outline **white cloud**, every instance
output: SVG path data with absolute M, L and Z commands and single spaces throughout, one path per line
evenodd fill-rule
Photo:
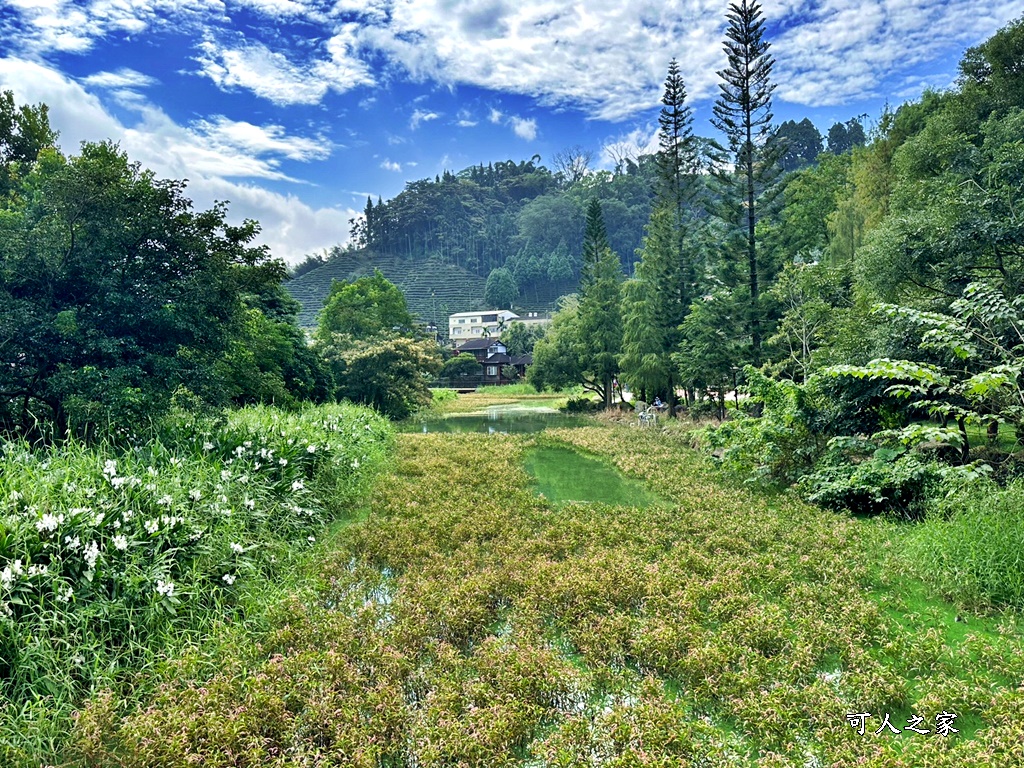
M 311 138 L 287 135 L 283 126 L 273 124 L 260 126 L 243 121 L 233 121 L 223 116 L 216 116 L 211 120 L 198 121 L 191 126 L 195 133 L 207 140 L 212 146 L 229 151 L 240 152 L 257 156 L 269 154 L 281 155 L 289 159 L 305 162 L 327 158 L 331 153 L 331 145 L 324 137 Z
M 373 85 L 374 78 L 365 64 L 350 55 L 352 29 L 346 28 L 329 40 L 326 45 L 330 57 L 307 64 L 295 64 L 281 52 L 271 50 L 261 43 L 245 43 L 233 48 L 222 45 L 209 38 L 198 45 L 200 53 L 195 59 L 200 66 L 200 73 L 210 78 L 218 87 L 227 90 L 237 87 L 243 88 L 278 105 L 319 103 L 329 89 L 342 93 L 355 87 Z
M 537 124 L 535 119 L 524 119 L 514 115 L 510 120 L 514 133 L 519 137 L 525 140 L 532 141 L 536 138 L 537 132 Z
M 388 159 L 385 159 L 379 164 L 382 169 L 394 172 L 401 172 L 402 168 L 401 163 L 394 162 Z
M 499 110 L 495 108 L 491 108 L 489 114 L 488 120 L 493 124 L 501 124 L 503 117 L 503 113 Z
M 130 68 L 122 68 L 113 72 L 101 72 L 82 78 L 81 82 L 88 86 L 116 89 L 128 89 L 149 87 L 156 84 L 158 80 Z
M 326 157 L 331 148 L 319 138 L 291 137 L 278 125 L 259 126 L 218 116 L 186 126 L 178 125 L 159 109 L 145 103 L 138 108 L 139 120 L 134 126 L 126 126 L 106 111 L 99 99 L 73 80 L 50 68 L 34 62 L 0 57 L 0 88 L 13 90 L 17 103 L 48 103 L 51 125 L 61 133 L 60 142 L 66 152 L 76 152 L 81 141 L 116 140 L 131 159 L 154 171 L 158 177 L 190 180 L 186 192 L 199 210 L 210 207 L 218 200 L 230 200 L 229 219 L 236 223 L 247 217 L 260 221 L 263 229 L 259 242 L 269 245 L 274 255 L 295 264 L 307 254 L 345 241 L 348 236 L 348 220 L 358 212 L 348 208 L 313 208 L 295 196 L 277 193 L 238 179 L 290 180 L 279 168 L 279 159 L 310 160 Z
M 199 39 L 231 25 L 229 12 L 240 6 L 253 10 L 257 19 L 246 32 L 252 40 L 216 45 L 208 36 L 199 53 L 203 73 L 223 88 L 245 88 L 278 104 L 316 104 L 331 90 L 341 93 L 376 82 L 368 62 L 379 58 L 404 69 L 414 78 L 450 85 L 464 84 L 534 97 L 544 106 L 572 107 L 600 119 L 621 120 L 658 105 L 668 60 L 677 57 L 692 101 L 717 96 L 717 71 L 723 67 L 724 3 L 720 0 L 589 0 L 572 4 L 556 0 L 337 0 L 332 4 L 311 0 L 5 0 L 12 12 L 0 20 L 0 38 L 22 55 L 40 59 L 60 53 L 85 53 L 101 38 L 136 36 L 156 27 L 193 31 Z M 987 0 L 764 0 L 764 15 L 777 34 L 769 34 L 777 60 L 778 98 L 817 106 L 847 103 L 892 88 L 922 63 L 957 55 L 964 46 L 977 42 L 1020 14 L 1020 0 Z M 310 29 L 303 54 L 289 49 L 279 22 L 300 21 Z
M 437 113 L 432 111 L 415 109 L 410 119 L 410 130 L 417 130 L 421 123 L 438 119 L 441 116 Z
M 971 0 L 949 0 L 939 3 L 929 0 L 832 0 L 828 3 L 803 9 L 799 24 L 792 26 L 774 41 L 773 53 L 778 57 L 776 80 L 779 84 L 777 96 L 788 101 L 817 106 L 839 105 L 863 98 L 872 97 L 904 83 L 902 95 L 911 96 L 920 92 L 905 88 L 905 77 L 893 84 L 887 81 L 892 75 L 931 60 L 940 55 L 958 55 L 963 46 L 989 35 L 1007 20 L 1019 14 L 1019 3 L 997 0 L 982 5 Z
M 635 128 L 630 131 L 607 140 L 601 147 L 599 161 L 599 167 L 609 170 L 614 170 L 617 164 L 627 158 L 635 160 L 640 156 L 653 154 L 659 150 L 658 135 L 659 128 L 657 124 L 653 124 Z

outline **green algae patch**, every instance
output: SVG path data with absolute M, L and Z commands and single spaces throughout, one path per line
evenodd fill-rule
M 571 448 L 558 446 L 538 446 L 528 451 L 525 458 L 524 467 L 533 480 L 532 485 L 536 492 L 552 503 L 581 502 L 601 503 L 611 505 L 645 508 L 649 506 L 669 504 L 666 500 L 652 493 L 641 483 L 626 477 L 611 465 L 600 460 L 586 456 Z

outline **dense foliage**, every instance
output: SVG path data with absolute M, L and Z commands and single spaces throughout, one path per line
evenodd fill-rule
M 239 409 L 214 422 L 179 413 L 157 434 L 126 452 L 106 442 L 93 446 L 74 444 L 37 451 L 22 443 L 0 443 L 0 612 L 0 763 L 25 766 L 47 752 L 44 739 L 60 734 L 79 698 L 97 684 L 132 686 L 135 673 L 152 665 L 161 655 L 207 636 L 219 621 L 245 617 L 252 595 L 283 579 L 328 523 L 353 510 L 390 447 L 391 431 L 383 419 L 355 406 L 326 406 L 290 414 L 267 408 Z
M 166 412 L 174 399 L 212 404 L 325 400 L 329 388 L 322 365 L 313 356 L 295 322 L 296 305 L 280 288 L 285 268 L 261 247 L 250 246 L 259 229 L 254 221 L 228 225 L 224 204 L 203 212 L 194 212 L 183 182 L 157 179 L 110 143 L 83 144 L 79 155 L 66 157 L 51 147 L 55 137 L 47 126 L 45 106 L 14 109 L 10 92 L 0 97 L 0 293 L 0 346 L 5 364 L 0 370 L 0 431 L 39 437 L 92 436 L 109 429 L 124 433 Z
M 371 519 L 346 529 L 316 571 L 316 592 L 281 606 L 269 631 L 227 653 L 214 670 L 191 658 L 174 665 L 150 700 L 127 708 L 100 691 L 79 720 L 78 746 L 92 763 L 137 766 L 209 765 L 506 766 L 778 766 L 833 765 L 953 767 L 1015 764 L 1021 741 L 1021 640 L 1010 622 L 955 623 L 952 605 L 920 599 L 921 585 L 902 572 L 877 568 L 889 531 L 874 523 L 836 516 L 786 497 L 768 499 L 716 482 L 704 461 L 668 433 L 594 426 L 540 438 L 542 446 L 572 446 L 645 481 L 664 501 L 641 508 L 595 503 L 552 503 L 533 494 L 521 463 L 532 440 L 501 435 L 402 435 L 397 460 L 376 492 Z M 872 735 L 887 711 L 900 729 L 916 714 L 929 734 Z M 956 735 L 935 736 L 935 718 L 944 711 L 955 713 Z M 847 720 L 847 712 L 870 712 L 869 731 L 860 736 Z

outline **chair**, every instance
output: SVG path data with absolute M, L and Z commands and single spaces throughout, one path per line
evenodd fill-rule
M 657 408 L 653 406 L 650 406 L 638 413 L 638 425 L 641 427 L 645 427 L 656 426 L 657 422 L 658 412 Z

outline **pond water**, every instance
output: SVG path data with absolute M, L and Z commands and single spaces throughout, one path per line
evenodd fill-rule
M 567 415 L 549 407 L 513 405 L 492 406 L 481 412 L 434 417 L 417 417 L 402 423 L 398 428 L 403 432 L 421 432 L 425 433 L 448 432 L 500 433 L 512 434 L 533 433 L 549 428 L 582 426 L 588 423 L 586 417 Z
M 612 505 L 644 507 L 669 503 L 648 490 L 641 482 L 626 477 L 611 465 L 599 460 L 585 456 L 570 448 L 543 446 L 528 451 L 525 462 L 525 469 L 532 477 L 535 490 L 554 503 L 570 502 L 597 502 Z

